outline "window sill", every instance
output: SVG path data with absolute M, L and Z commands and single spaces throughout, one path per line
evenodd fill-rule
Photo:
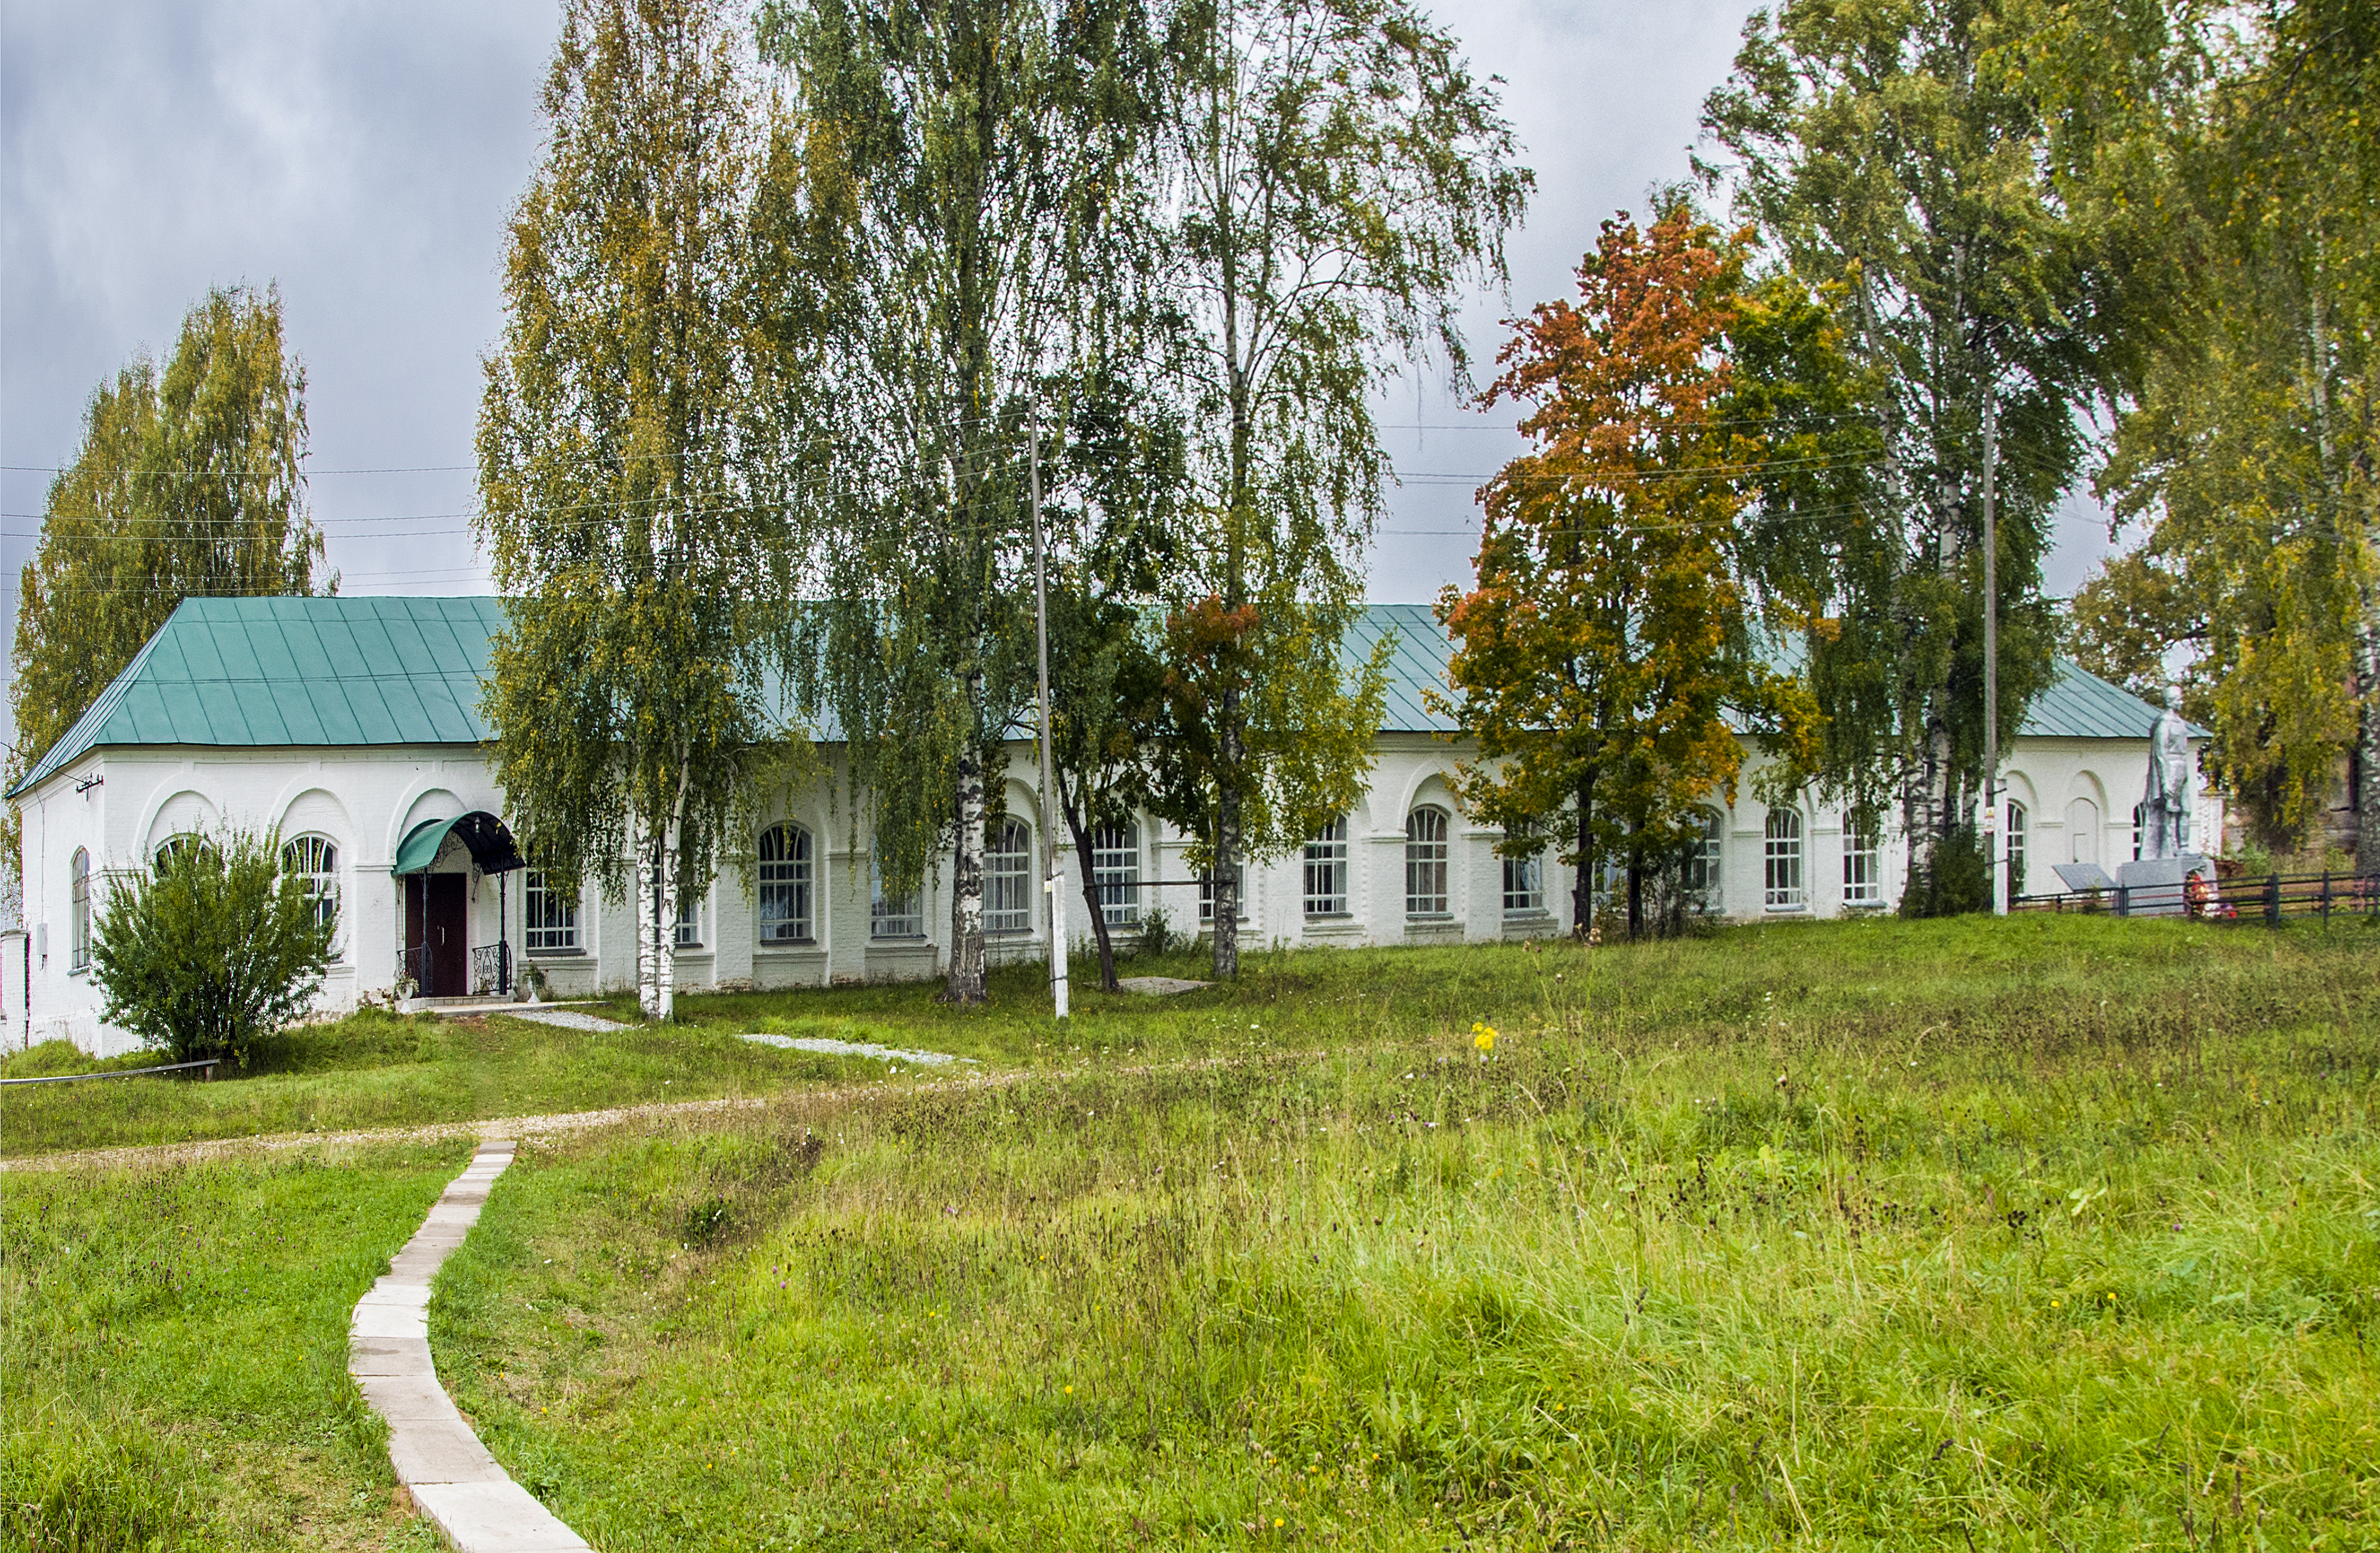
M 1457 920 L 1451 912 L 1415 913 L 1408 911 L 1405 919 L 1408 923 L 1422 925 L 1440 925 L 1453 922 Z
M 587 950 L 577 947 L 565 948 L 548 948 L 526 949 L 522 952 L 526 956 L 540 959 L 568 959 L 587 957 Z
M 815 938 L 765 940 L 756 943 L 754 952 L 759 954 L 781 953 L 804 953 L 814 952 L 820 947 Z
M 1791 904 L 1764 904 L 1764 913 L 1783 916 L 1806 915 L 1810 908 L 1806 903 Z
M 919 933 L 912 935 L 892 935 L 872 936 L 869 940 L 870 945 L 898 948 L 916 947 L 929 942 L 925 934 Z
M 1335 924 L 1343 924 L 1352 922 L 1354 917 L 1352 913 L 1343 911 L 1336 912 L 1308 912 L 1305 914 L 1305 920 L 1310 923 Z

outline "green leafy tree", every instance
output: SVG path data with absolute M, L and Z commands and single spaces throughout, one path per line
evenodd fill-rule
M 1481 492 L 1488 515 L 1474 590 L 1444 592 L 1439 609 L 1457 644 L 1449 668 L 1453 710 L 1480 752 L 1460 769 L 1459 791 L 1467 807 L 1533 851 L 1549 820 L 1567 828 L 1563 860 L 1576 867 L 1575 921 L 1585 932 L 1606 860 L 1626 863 L 1631 934 L 1646 930 L 1645 879 L 1686 840 L 1694 806 L 1717 792 L 1732 798 L 1742 746 L 1725 718 L 1731 710 L 1770 725 L 1793 697 L 1752 652 L 1751 615 L 1734 550 L 1735 522 L 1746 501 L 1740 469 L 1761 457 L 1760 444 L 1716 411 L 1727 402 L 1733 374 L 1723 352 L 1739 308 L 1747 249 L 1673 203 L 1648 230 L 1623 216 L 1609 221 L 1578 272 L 1578 300 L 1544 302 L 1517 325 L 1488 397 L 1527 401 L 1521 429 L 1537 446 L 1504 467 Z
M 284 873 L 278 837 L 236 831 L 164 848 L 148 868 L 110 874 L 91 944 L 92 977 L 103 994 L 102 1018 L 166 1050 L 175 1062 L 223 1056 L 245 1064 L 258 1040 L 308 1013 L 333 952 L 336 924 L 298 877 Z
M 304 369 L 286 353 L 278 290 L 217 289 L 189 311 L 164 369 L 138 358 L 93 394 L 81 445 L 50 487 L 37 552 L 21 572 L 11 693 L 17 736 L 8 776 L 17 779 L 67 732 L 186 597 L 309 593 L 316 587 L 323 540 L 305 504 L 306 406 Z
M 1503 236 L 1520 215 L 1529 186 L 1492 85 L 1472 77 L 1451 37 L 1402 0 L 1188 0 L 1172 13 L 1164 127 L 1169 187 L 1179 201 L 1172 282 L 1194 325 L 1184 385 L 1192 430 L 1192 535 L 1168 639 L 1174 688 L 1166 816 L 1195 838 L 1193 863 L 1213 873 L 1215 975 L 1237 973 L 1237 883 L 1241 864 L 1290 850 L 1343 805 L 1366 766 L 1372 724 L 1341 726 L 1341 718 L 1378 717 L 1377 665 L 1342 665 L 1339 643 L 1361 600 L 1360 565 L 1389 469 L 1369 406 L 1395 362 L 1434 353 L 1459 387 L 1469 362 L 1456 314 L 1469 285 L 1504 280 Z
M 2368 6 L 2313 0 L 2261 11 L 2237 66 L 2166 141 L 2171 170 L 2158 200 L 2173 302 L 2099 485 L 2121 520 L 2148 528 L 2141 551 L 2107 564 L 2074 601 L 2074 631 L 2086 661 L 2155 681 L 2167 646 L 2190 653 L 2187 707 L 2216 734 L 2206 764 L 2242 807 L 2261 844 L 2291 851 L 2308 841 L 2349 754 L 2360 777 L 2359 867 L 2380 873 L 2380 476 L 2371 341 L 2380 311 L 2380 21 Z
M 1052 508 L 1051 532 L 1058 556 L 1050 571 L 1048 611 L 1055 810 L 1075 848 L 1085 905 L 1099 954 L 1102 989 L 1115 989 L 1115 946 L 1089 866 L 1098 830 L 1128 824 L 1158 802 L 1166 703 L 1158 604 L 1167 578 L 1178 569 L 1185 448 L 1182 429 L 1161 394 L 1150 394 L 1119 358 L 1164 348 L 1168 331 L 1151 337 L 1131 329 L 1100 352 L 1111 365 L 1088 376 L 1069 397 L 1067 445 L 1048 469 L 1065 498 Z
M 768 483 L 776 444 L 758 417 L 761 392 L 779 358 L 759 332 L 750 220 L 764 146 L 748 37 L 724 0 L 572 0 L 543 93 L 547 158 L 513 219 L 505 271 L 509 319 L 487 373 L 479 439 L 482 519 L 509 619 L 492 646 L 486 709 L 496 734 L 493 764 L 524 843 L 559 877 L 589 877 L 635 899 L 640 1006 L 652 1017 L 671 1016 L 681 892 L 702 885 L 761 795 L 799 776 L 808 750 L 769 692 L 784 603 L 794 593 L 784 513 Z
M 2174 86 L 2167 8 L 2143 0 L 1790 0 L 1751 18 L 1731 79 L 1707 100 L 1704 125 L 1732 161 L 1700 170 L 1728 188 L 1805 287 L 1838 311 L 1841 344 L 1875 446 L 1857 486 L 1831 504 L 1778 502 L 1776 516 L 1820 526 L 1785 569 L 1800 600 L 1825 724 L 1815 776 L 1864 816 L 1896 797 L 1919 878 L 1985 791 L 1984 708 L 1985 472 L 1994 478 L 1998 609 L 1998 743 L 2006 748 L 2030 701 L 2050 682 L 2056 620 L 2039 578 L 2055 509 L 2084 468 L 2089 414 L 2114 404 L 2135 360 L 2135 231 L 2103 152 L 2130 141 L 2111 103 L 2161 102 Z M 1808 567 L 1814 552 L 1847 561 L 1824 579 Z
M 853 787 L 868 794 L 874 862 L 890 891 L 914 890 L 945 844 L 952 866 L 952 945 L 945 998 L 968 1004 L 985 998 L 983 899 L 988 783 L 1030 695 L 1033 665 L 1024 441 L 1030 396 L 1079 356 L 1083 322 L 1134 280 L 1118 200 L 1135 182 L 1148 84 L 1160 60 L 1134 4 L 1058 6 L 1040 0 L 975 0 L 946 6 L 777 0 L 763 9 L 763 46 L 791 82 L 788 110 L 780 122 L 767 238 L 783 252 L 773 323 L 820 365 L 831 392 L 787 401 L 792 439 L 822 445 L 817 607 L 806 612 L 800 639 L 805 702 L 831 710 L 846 737 Z

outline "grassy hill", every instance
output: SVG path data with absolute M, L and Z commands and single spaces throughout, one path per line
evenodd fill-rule
M 2361 1547 L 2380 1539 L 2380 932 L 2067 919 L 1817 924 L 1660 943 L 1266 955 L 1241 985 L 1162 1002 L 1100 999 L 1062 1035 L 1035 1010 L 1031 972 L 1014 972 L 988 1013 L 943 1010 L 915 987 L 690 1001 L 693 1032 L 640 1031 L 660 1060 L 735 1028 L 827 1031 L 985 1058 L 963 1078 L 859 1066 L 749 1084 L 757 1108 L 630 1124 L 527 1147 L 441 1280 L 431 1325 L 442 1374 L 500 1459 L 600 1547 Z M 6 1177 L 0 1287 L 11 1439 L 59 1400 L 201 1463 L 163 1547 L 191 1546 L 272 1501 L 237 1442 L 280 1438 L 189 1388 L 149 1391 L 108 1356 L 155 1341 L 161 1308 L 101 1299 L 153 1218 L 142 1171 Z M 387 1503 L 368 1449 L 342 1449 L 308 1469 L 363 1503 Z M 292 1165 L 221 1162 L 211 1193 L 258 1193 Z M 283 1219 L 326 1246 L 345 1236 L 328 1195 Z M 385 1166 L 407 1203 L 435 1189 L 409 1159 Z M 218 1344 L 242 1341 L 237 1302 L 209 1306 Z M 343 1380 L 302 1369 L 334 1417 Z

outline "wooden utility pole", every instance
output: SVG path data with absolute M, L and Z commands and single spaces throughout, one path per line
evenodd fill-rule
M 1048 654 L 1045 548 L 1039 473 L 1038 398 L 1031 402 L 1029 416 L 1029 497 L 1032 508 L 1038 662 L 1038 710 L 1040 728 L 1041 781 L 1040 807 L 1045 862 L 1044 889 L 1049 899 L 1050 971 L 1055 1017 L 1061 1021 L 1069 1017 L 1065 897 L 1056 836 L 1054 811 L 1054 769 Z
M 2005 916 L 2009 907 L 2008 878 L 2001 854 L 1999 786 L 1998 777 L 1998 677 L 1997 558 L 1995 497 L 1996 456 L 1996 383 L 1987 380 L 1983 408 L 1983 450 L 1982 491 L 1984 565 L 1984 807 L 1982 839 L 1988 872 L 1993 914 Z

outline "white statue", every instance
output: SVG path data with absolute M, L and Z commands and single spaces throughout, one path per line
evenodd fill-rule
M 2180 696 L 2178 686 L 2163 693 L 2164 709 L 2150 733 L 2151 750 L 2143 806 L 2141 855 L 2144 860 L 2178 857 L 2191 854 L 2190 820 L 2193 798 L 2194 762 L 2187 724 L 2180 712 Z

